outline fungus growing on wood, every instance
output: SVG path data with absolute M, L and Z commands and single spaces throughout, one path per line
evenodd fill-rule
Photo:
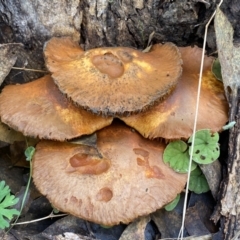
M 60 210 L 93 222 L 106 225 L 112 225 L 130 222 L 139 216 L 146 215 L 153 212 L 174 199 L 178 193 L 182 191 L 186 182 L 186 174 L 180 174 L 175 172 L 162 162 L 162 156 L 165 145 L 157 141 L 147 140 L 127 126 L 114 123 L 115 124 L 105 128 L 97 132 L 97 149 L 87 146 L 75 144 L 46 141 L 40 142 L 36 148 L 36 152 L 33 158 L 33 178 L 35 184 L 42 194 L 46 196 L 55 207 Z
M 84 52 L 83 54 L 74 55 L 75 48 L 71 52 L 71 48 L 67 46 L 72 44 L 70 40 L 59 38 L 55 38 L 46 43 L 44 52 L 46 61 L 46 65 L 52 73 L 52 76 L 59 89 L 74 101 L 78 105 L 95 113 L 114 116 L 128 114 L 134 112 L 140 112 L 145 110 L 156 102 L 160 100 L 173 90 L 181 74 L 181 65 L 182 63 L 178 48 L 173 43 L 167 43 L 163 45 L 158 44 L 153 46 L 150 52 L 146 53 L 133 49 L 125 47 L 109 47 L 92 49 Z M 56 48 L 56 42 L 65 49 L 67 48 L 70 50 L 61 52 L 61 48 Z
M 1 121 L 3 122 L 15 130 L 22 132 L 25 136 L 38 137 L 42 139 L 51 139 L 63 141 L 67 139 L 71 139 L 86 134 L 90 134 L 102 128 L 111 124 L 113 118 L 105 118 L 98 116 L 96 116 L 84 110 L 77 107 L 60 92 L 54 83 L 50 75 L 48 75 L 32 82 L 20 85 L 9 85 L 5 87 L 0 95 L 0 111 Z
M 134 128 L 144 136 L 151 139 L 160 137 L 167 139 L 187 139 L 192 135 L 195 112 L 199 74 L 202 49 L 195 47 L 180 48 L 183 61 L 183 73 L 174 91 L 162 102 L 143 113 L 121 118 L 126 124 Z M 197 125 L 197 130 L 202 129 L 210 129 L 214 132 L 220 131 L 222 127 L 228 121 L 228 104 L 225 97 L 222 83 L 215 78 L 211 71 L 211 65 L 214 58 L 206 57 L 204 66 L 201 90 L 200 101 Z

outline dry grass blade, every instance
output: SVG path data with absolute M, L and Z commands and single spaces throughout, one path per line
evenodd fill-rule
M 209 235 L 199 236 L 192 236 L 184 238 L 182 239 L 185 240 L 212 240 L 212 236 L 210 233 Z M 164 240 L 177 240 L 177 238 L 163 238 L 165 239 L 161 239 Z
M 30 71 L 37 72 L 48 73 L 48 71 L 33 69 L 31 69 L 23 67 L 22 68 L 18 67 L 13 67 L 11 68 L 17 70 Z
M 201 64 L 199 77 L 199 81 L 198 90 L 196 107 L 195 118 L 194 122 L 192 139 L 193 139 L 192 144 L 194 147 L 195 140 L 195 136 L 197 123 L 199 104 L 200 96 L 202 79 L 203 67 L 205 50 L 206 46 L 206 42 L 208 29 L 209 25 L 214 17 L 216 13 L 216 10 L 215 10 L 205 27 L 205 32 L 204 37 L 203 48 Z M 186 190 L 186 192 L 184 202 L 184 207 L 183 211 L 182 224 L 179 234 L 178 239 L 183 239 L 184 227 L 186 211 L 187 206 L 188 192 L 189 187 L 190 175 L 192 163 L 193 151 L 193 147 L 190 153 L 190 161 L 188 175 Z M 221 0 L 218 6 L 216 7 L 218 8 L 220 7 L 223 1 L 224 0 Z

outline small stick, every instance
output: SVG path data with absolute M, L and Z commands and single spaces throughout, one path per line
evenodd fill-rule
M 53 212 L 51 212 L 48 216 L 36 219 L 29 221 L 22 222 L 16 223 L 11 224 L 11 226 L 20 225 L 27 224 L 40 221 L 45 220 L 49 218 L 53 218 L 58 217 L 66 216 L 69 214 L 53 214 Z
M 29 69 L 24 67 L 22 68 L 16 67 L 12 67 L 12 69 L 21 70 L 28 71 L 39 72 L 48 73 L 48 71 L 40 70 L 33 69 Z

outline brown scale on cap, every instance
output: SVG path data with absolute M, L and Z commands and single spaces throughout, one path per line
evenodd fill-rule
M 120 118 L 128 125 L 134 128 L 147 138 L 151 138 L 180 139 L 180 138 L 187 139 L 192 135 L 196 104 L 199 74 L 202 49 L 195 47 L 180 48 L 183 61 L 183 72 L 175 89 L 164 101 L 152 107 L 152 108 L 145 112 L 127 117 Z M 205 57 L 199 109 L 197 125 L 197 130 L 204 129 L 210 129 L 214 132 L 221 130 L 223 125 L 228 121 L 228 104 L 226 100 L 222 83 L 215 78 L 211 71 L 211 66 L 213 58 L 209 57 Z
M 153 46 L 150 52 L 146 53 L 133 49 L 125 47 L 111 47 L 100 48 L 89 50 L 81 54 L 76 54 L 76 58 L 67 56 L 74 56 L 74 52 L 68 51 L 61 52 L 61 44 L 64 50 L 68 46 L 66 45 L 71 44 L 71 40 L 53 38 L 46 43 L 44 52 L 47 66 L 49 70 L 53 73 L 52 76 L 59 89 L 74 101 L 78 105 L 95 113 L 106 115 L 122 115 L 146 110 L 147 108 L 163 98 L 174 88 L 181 73 L 181 67 L 182 61 L 177 47 L 173 43 L 160 44 Z
M 50 139 L 63 141 L 67 139 L 71 139 L 86 134 L 90 134 L 102 128 L 111 124 L 113 118 L 104 118 L 100 116 L 96 116 L 84 110 L 77 107 L 61 93 L 53 81 L 50 75 L 47 76 L 26 84 L 18 85 L 9 85 L 5 87 L 0 95 L 0 112 L 1 120 L 12 128 L 23 133 L 25 136 L 38 137 L 42 139 Z
M 165 145 L 157 141 L 152 141 L 145 139 L 140 135 L 127 126 L 116 123 L 97 132 L 97 149 L 87 146 L 75 144 L 44 141 L 38 144 L 36 148 L 36 152 L 33 159 L 33 176 L 34 182 L 42 194 L 46 196 L 57 209 L 87 220 L 106 225 L 115 225 L 121 223 L 128 223 L 140 216 L 146 215 L 153 212 L 173 200 L 177 194 L 181 192 L 185 185 L 187 176 L 184 174 L 177 173 L 163 163 L 162 156 Z

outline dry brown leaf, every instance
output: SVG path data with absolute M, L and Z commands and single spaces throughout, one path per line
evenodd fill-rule
M 151 219 L 150 216 L 145 216 L 147 217 L 142 217 L 134 221 L 133 223 L 129 224 L 122 234 L 119 240 L 145 240 L 145 230 L 147 225 Z
M 7 44 L 0 44 L 0 60 L 1 58 L 0 65 L 0 86 L 8 74 L 15 63 L 17 59 L 17 53 L 22 46 L 21 44 L 15 43 L 9 43 Z
M 15 141 L 25 141 L 25 138 L 22 133 L 16 131 L 10 128 L 6 125 L 0 121 L 0 141 L 6 142 L 11 144 L 12 143 Z

